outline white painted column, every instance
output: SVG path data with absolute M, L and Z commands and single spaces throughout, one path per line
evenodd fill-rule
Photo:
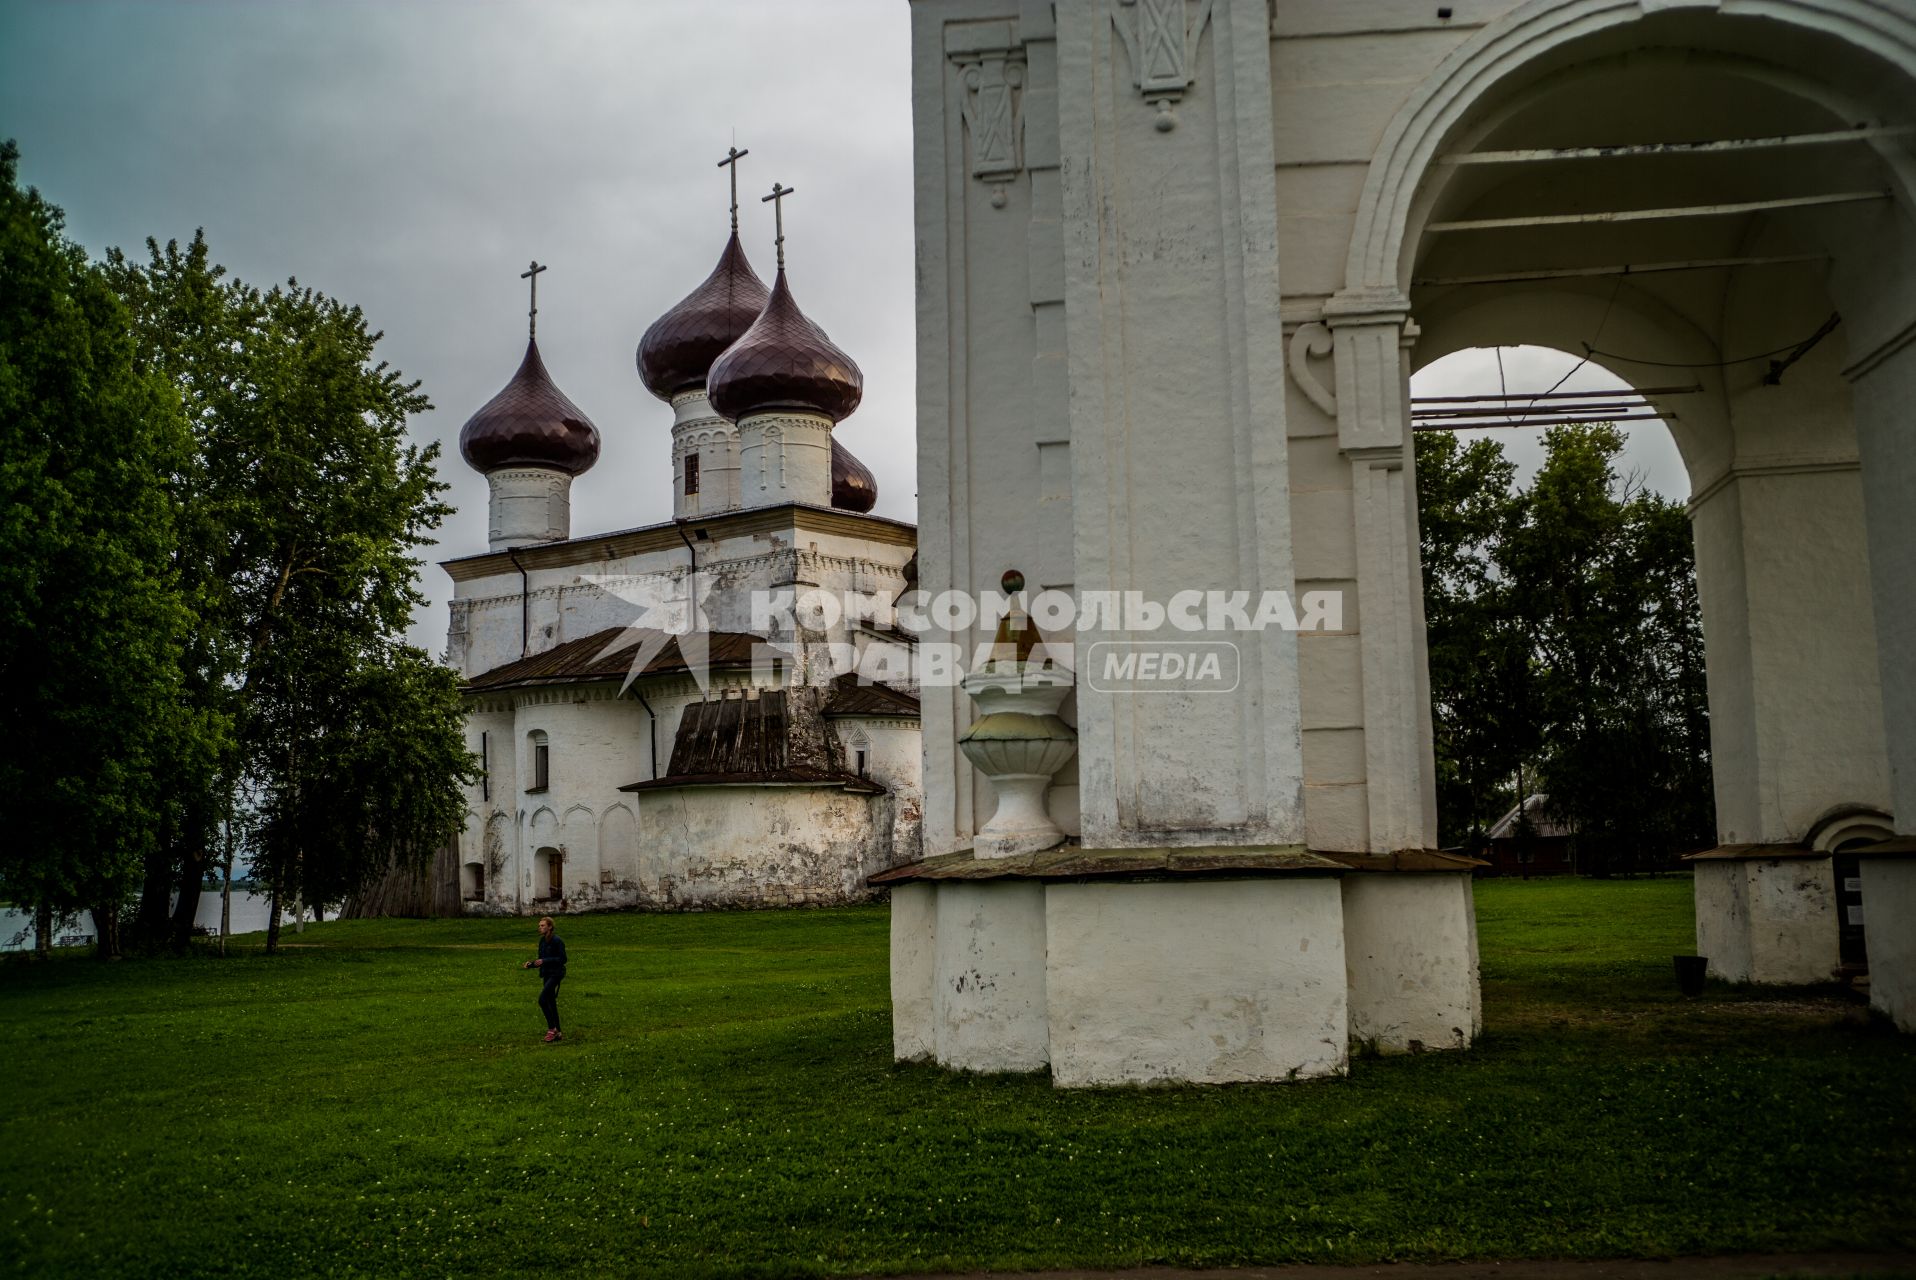
M 1410 460 L 1406 346 L 1415 335 L 1406 300 L 1396 294 L 1347 292 L 1331 298 L 1325 316 L 1334 337 L 1339 445 L 1352 469 L 1364 717 L 1369 850 L 1380 853 L 1436 845 L 1435 785 L 1418 545 L 1414 464 Z
M 1217 0 L 1207 8 L 1156 0 L 1118 7 L 1100 0 L 1062 0 L 1055 7 L 1060 180 L 1074 576 L 1081 600 L 1098 593 L 1135 593 L 1148 607 L 1185 590 L 1291 591 L 1295 585 L 1289 515 L 1267 7 L 1258 0 Z M 1079 681 L 1080 828 L 1087 848 L 1210 843 L 1276 844 L 1302 841 L 1302 776 L 1296 636 L 1289 632 L 1181 633 L 1143 627 L 1129 615 L 1113 630 L 1078 634 L 1081 652 L 1087 641 L 1221 640 L 1236 644 L 1242 678 L 1231 693 L 1101 690 Z M 1160 26 L 1183 37 L 1153 43 Z
M 1852 387 L 1852 409 L 1860 458 L 1869 567 L 1881 685 L 1881 705 L 1889 774 L 1890 806 L 1896 832 L 1916 834 L 1916 527 L 1911 524 L 1912 505 L 1916 505 L 1916 323 L 1912 323 L 1843 370 Z

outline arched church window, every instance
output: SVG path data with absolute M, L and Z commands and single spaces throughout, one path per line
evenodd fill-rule
M 531 754 L 531 785 L 527 787 L 527 792 L 542 792 L 548 789 L 550 778 L 550 751 L 548 738 L 545 731 L 533 731 L 529 736 L 529 743 Z
M 686 453 L 684 460 L 684 495 L 689 496 L 698 494 L 700 482 L 700 469 L 701 455 L 696 450 Z

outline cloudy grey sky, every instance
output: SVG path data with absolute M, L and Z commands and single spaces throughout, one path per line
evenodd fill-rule
M 606 531 L 670 518 L 668 408 L 642 388 L 633 355 L 644 328 L 707 275 L 727 236 L 727 184 L 716 163 L 733 141 L 751 151 L 741 177 L 742 237 L 761 276 L 772 275 L 772 210 L 757 199 L 776 179 L 798 190 L 786 203 L 788 263 L 797 301 L 865 370 L 865 400 L 838 435 L 879 477 L 879 515 L 914 518 L 912 249 L 908 13 L 904 0 L 731 0 L 630 3 L 35 3 L 0 0 L 0 134 L 19 140 L 23 177 L 67 210 L 69 233 L 93 252 L 206 230 L 215 256 L 241 278 L 263 285 L 290 276 L 364 308 L 392 365 L 423 382 L 437 409 L 414 424 L 418 438 L 444 442 L 441 470 L 459 512 L 442 531 L 436 558 L 484 550 L 486 486 L 457 456 L 457 430 L 513 373 L 524 350 L 527 260 L 551 265 L 541 278 L 539 336 L 548 369 L 605 435 L 600 464 L 574 485 L 573 529 Z M 435 605 L 414 628 L 415 639 L 436 654 L 444 645 L 445 574 L 429 565 L 422 580 Z
M 421 381 L 438 409 L 414 423 L 416 437 L 444 443 L 441 471 L 458 512 L 442 531 L 436 559 L 484 550 L 486 486 L 457 456 L 457 429 L 514 372 L 524 346 L 527 260 L 550 264 L 540 286 L 540 346 L 554 378 L 604 433 L 602 461 L 573 487 L 574 531 L 614 530 L 670 518 L 668 408 L 642 389 L 632 359 L 644 327 L 707 275 L 727 235 L 725 178 L 714 163 L 733 141 L 751 150 L 740 182 L 744 239 L 760 275 L 771 276 L 772 214 L 757 198 L 777 180 L 798 190 L 787 203 L 788 256 L 796 299 L 865 370 L 865 402 L 838 435 L 879 477 L 879 515 L 915 519 L 913 297 L 908 11 L 905 0 L 648 0 L 644 3 L 271 3 L 0 0 L 0 133 L 21 143 L 23 177 L 66 209 L 70 235 L 96 253 L 206 230 L 215 256 L 241 278 L 263 286 L 290 276 L 364 308 L 392 365 Z M 1482 353 L 1460 353 L 1417 380 L 1423 394 L 1495 389 L 1494 364 Z M 1665 429 L 1653 423 L 1630 459 L 1676 497 L 1686 489 Z M 1505 357 L 1512 390 L 1543 390 L 1572 362 L 1549 352 Z M 435 654 L 443 647 L 446 575 L 429 565 L 421 580 L 433 603 L 415 622 L 414 639 Z M 1535 444 L 1505 432 L 1512 454 L 1534 466 Z M 1569 388 L 1605 385 L 1587 369 Z

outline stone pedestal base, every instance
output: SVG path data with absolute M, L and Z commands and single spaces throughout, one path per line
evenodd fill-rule
M 1342 880 L 1344 944 L 1349 981 L 1350 1033 L 1352 1042 L 1384 1053 L 1466 1048 L 1482 1030 L 1478 953 L 1472 884 L 1468 873 L 1351 873 Z
M 892 978 L 895 1056 L 973 1071 L 1049 1070 L 1058 1086 L 1296 1080 L 1344 1073 L 1353 1041 L 1398 1050 L 1466 1047 L 1480 1028 L 1474 924 L 1468 869 L 1439 872 L 1354 872 L 1343 862 L 1298 850 L 1067 850 L 991 862 L 954 854 L 873 878 L 892 885 Z
M 1806 852 L 1790 846 L 1747 845 L 1728 846 L 1693 857 L 1697 954 L 1708 957 L 1708 975 L 1725 981 L 1773 984 L 1809 984 L 1830 982 L 1840 965 L 1836 894 L 1830 854 Z

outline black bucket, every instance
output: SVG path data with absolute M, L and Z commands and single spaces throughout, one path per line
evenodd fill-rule
M 1683 995 L 1693 997 L 1702 994 L 1705 985 L 1708 963 L 1707 957 L 1691 955 L 1677 955 L 1673 957 L 1678 986 Z

